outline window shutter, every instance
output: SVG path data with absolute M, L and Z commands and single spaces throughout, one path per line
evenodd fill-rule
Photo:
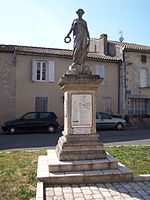
M 103 77 L 102 85 L 106 84 L 105 83 L 105 69 L 104 65 L 98 64 L 96 64 L 96 75 L 99 75 L 102 79 Z
M 104 65 L 97 64 L 96 67 L 96 74 L 103 78 L 105 78 L 105 72 Z
M 49 83 L 50 82 L 54 82 L 54 61 L 48 61 L 48 74 L 47 72 L 48 78 Z
M 98 64 L 96 64 L 96 75 L 100 75 L 100 65 Z
M 34 58 L 32 61 L 32 81 L 36 81 L 37 79 L 37 62 Z
M 150 70 L 148 68 L 148 87 L 150 87 Z
M 47 112 L 48 108 L 47 110 L 48 107 L 47 104 L 48 106 L 48 97 L 35 97 L 35 111 L 38 112 Z
M 147 87 L 148 85 L 148 70 L 145 68 L 141 68 L 140 71 L 140 87 Z

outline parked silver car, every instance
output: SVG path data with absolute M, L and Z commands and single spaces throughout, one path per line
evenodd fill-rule
M 126 125 L 126 121 L 123 119 L 119 118 L 115 118 L 113 117 L 108 114 L 101 112 L 96 112 L 96 126 L 97 130 L 104 129 L 113 129 L 122 130 Z

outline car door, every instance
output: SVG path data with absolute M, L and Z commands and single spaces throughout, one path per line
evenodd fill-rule
M 96 113 L 96 123 L 97 129 L 110 129 L 114 127 L 114 122 L 111 116 L 110 116 L 105 113 L 100 112 Z
M 26 114 L 22 117 L 20 119 L 17 125 L 17 129 L 23 131 L 34 131 L 36 129 L 37 123 L 37 113 L 33 112 L 32 113 L 28 113 Z
M 104 129 L 104 123 L 102 122 L 104 122 L 102 118 L 102 114 L 99 112 L 97 112 L 96 115 L 96 125 L 97 129 Z
M 110 129 L 114 127 L 115 123 L 112 117 L 109 115 L 105 113 L 101 113 L 102 117 L 101 119 L 103 120 L 101 122 L 103 126 L 103 129 Z
M 49 122 L 50 124 L 49 117 L 50 113 L 48 112 L 40 112 L 38 116 L 39 131 L 47 130 L 48 126 Z

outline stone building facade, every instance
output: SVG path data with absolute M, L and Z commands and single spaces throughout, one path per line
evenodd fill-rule
M 12 61 L 12 56 L 10 53 L 9 56 L 5 53 L 1 53 L 0 56 L 0 116 L 1 120 L 6 119 L 9 117 L 9 119 L 14 117 L 15 113 L 15 94 L 16 76 L 16 69 L 13 64 Z
M 122 42 L 113 41 L 109 41 L 106 34 L 102 34 L 99 39 L 93 39 L 91 42 L 91 48 L 96 51 L 98 51 L 104 54 L 112 57 L 116 57 L 120 60 L 119 73 L 118 71 L 119 83 L 119 91 L 118 95 L 119 101 L 119 113 L 123 116 L 128 115 L 133 126 L 139 127 L 142 126 L 146 127 L 150 127 L 150 70 L 150 46 L 147 46 Z
M 7 120 L 13 119 L 19 117 L 27 112 L 36 111 L 54 111 L 57 115 L 61 123 L 63 123 L 63 94 L 58 85 L 58 81 L 63 74 L 65 74 L 72 62 L 72 50 L 45 48 L 31 47 L 27 46 L 7 45 L 0 45 L 0 124 Z M 114 113 L 118 112 L 119 105 L 118 98 L 118 94 L 119 90 L 118 85 L 118 76 L 119 60 L 117 57 L 113 57 L 101 54 L 100 52 L 96 52 L 91 51 L 88 55 L 86 63 L 91 69 L 93 74 L 98 74 L 104 78 L 104 80 L 97 92 L 97 111 L 104 111 L 110 113 Z
M 34 111 L 54 111 L 58 116 L 62 124 L 63 122 L 63 95 L 57 83 L 59 79 L 68 69 L 72 62 L 72 51 L 63 49 L 41 48 L 37 47 L 10 45 L 0 45 L 0 124 L 4 121 L 21 116 L 22 115 L 27 112 Z M 93 74 L 99 74 L 104 79 L 97 91 L 97 111 L 103 111 L 109 113 L 117 113 L 123 116 L 128 115 L 133 126 L 149 126 L 150 108 L 150 46 L 146 46 L 108 40 L 107 34 L 102 34 L 99 39 L 95 38 L 91 38 L 90 46 L 90 50 L 88 54 L 86 63 L 91 69 Z

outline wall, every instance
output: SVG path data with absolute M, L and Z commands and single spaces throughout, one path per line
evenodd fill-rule
M 1 73 L 1 88 L 0 90 L 4 93 L 1 93 L 0 99 L 1 111 L 0 109 L 1 114 L 0 119 L 2 121 L 19 117 L 27 112 L 34 111 L 35 109 L 35 97 L 40 96 L 48 96 L 48 110 L 56 112 L 57 116 L 59 117 L 60 123 L 63 123 L 63 113 L 64 109 L 63 104 L 63 93 L 60 89 L 57 83 L 62 75 L 67 71 L 72 62 L 72 59 L 51 57 L 22 55 L 17 55 L 17 61 L 15 67 L 10 63 L 11 54 L 3 54 L 5 55 L 0 54 L 1 58 L 0 73 Z M 117 63 L 106 63 L 100 62 L 105 65 L 106 73 L 106 77 L 105 84 L 99 86 L 97 93 L 97 111 L 105 111 L 105 100 L 110 97 L 111 101 L 111 112 L 118 112 L 118 67 Z M 55 64 L 55 83 L 37 82 L 32 82 L 32 59 L 50 60 L 54 60 Z M 90 67 L 94 75 L 95 73 L 95 66 L 98 61 L 88 61 L 87 63 Z M 4 78 L 5 75 L 5 85 L 2 81 Z M 7 94 L 5 96 L 4 94 L 7 90 Z
M 14 107 L 15 109 L 15 73 L 16 67 L 13 65 L 12 60 L 13 54 L 9 54 L 1 53 L 0 56 L 0 125 L 6 120 L 10 119 L 14 117 L 15 112 Z
M 15 103 L 16 111 L 16 117 L 21 115 L 27 112 L 34 111 L 35 109 L 35 97 L 40 96 L 47 96 L 48 98 L 48 111 L 53 111 L 57 114 L 60 119 L 60 121 L 62 121 L 63 115 L 63 94 L 59 87 L 57 83 L 60 77 L 67 71 L 68 67 L 71 63 L 70 59 L 59 58 L 34 56 L 28 56 L 18 55 L 17 57 L 18 63 L 17 61 L 16 80 L 16 105 Z M 55 64 L 55 79 L 54 83 L 44 82 L 32 82 L 32 59 L 47 60 L 54 60 Z
M 141 88 L 140 85 L 140 68 L 143 67 L 147 68 L 149 72 L 148 73 L 148 77 L 150 77 L 150 54 L 143 53 L 137 52 L 125 52 L 125 59 L 126 63 L 131 63 L 126 65 L 126 79 L 127 87 L 126 89 L 131 93 L 126 95 L 126 113 L 128 113 L 128 109 L 129 101 L 130 98 L 135 98 L 139 99 L 141 98 L 146 99 L 150 99 L 150 86 L 149 87 Z M 150 119 L 145 117 L 146 116 L 130 116 L 130 121 L 132 125 L 132 127 L 141 128 L 150 128 Z M 141 60 L 141 55 L 146 55 L 147 57 L 147 61 L 146 63 L 142 63 Z M 150 79 L 148 80 L 150 81 Z M 150 82 L 148 83 L 150 84 Z
M 140 69 L 141 67 L 145 67 L 148 68 L 150 75 L 150 54 L 141 53 L 135 52 L 125 52 L 125 59 L 126 63 L 130 63 L 132 64 L 126 66 L 127 70 L 126 72 L 127 74 L 126 79 L 127 77 L 127 89 L 131 90 L 131 94 L 135 95 L 150 95 L 150 87 L 146 88 L 140 88 Z M 141 60 L 141 55 L 147 55 L 147 61 L 146 63 L 142 63 Z
M 96 99 L 96 103 L 97 111 L 100 111 L 107 112 L 106 106 L 107 100 L 111 99 L 111 113 L 118 113 L 118 64 L 116 63 L 100 62 L 96 61 L 98 62 L 90 62 L 93 67 L 93 74 L 95 74 L 96 73 L 95 68 L 96 63 L 100 63 L 100 64 L 104 65 L 105 69 L 105 78 L 104 83 L 101 83 L 97 91 L 96 95 L 97 95 Z

